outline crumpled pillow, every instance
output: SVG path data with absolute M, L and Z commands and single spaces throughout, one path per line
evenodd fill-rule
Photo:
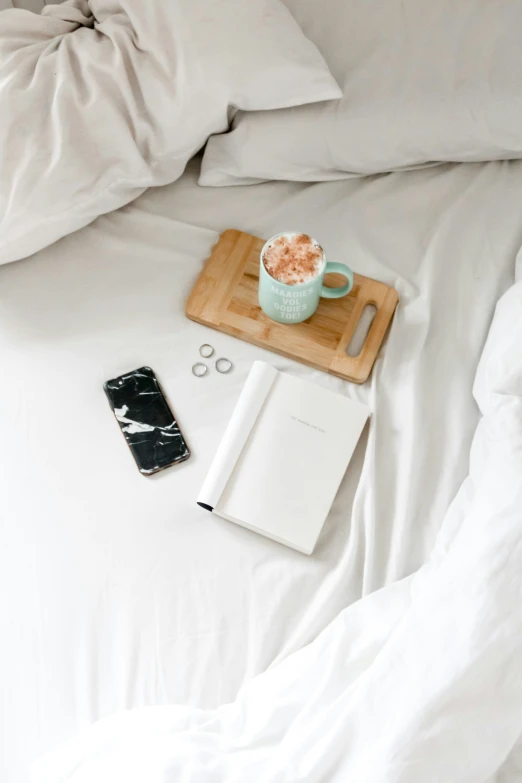
M 189 158 L 203 146 L 209 135 L 226 130 L 235 109 L 264 110 L 339 97 L 340 92 L 323 59 L 279 0 L 71 0 L 61 5 L 47 6 L 41 16 L 20 9 L 0 12 L 0 264 L 13 261 L 29 255 L 139 196 L 149 186 L 166 184 L 180 177 Z

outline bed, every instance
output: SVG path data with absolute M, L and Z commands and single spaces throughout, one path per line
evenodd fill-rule
M 522 164 L 509 162 L 450 166 L 360 180 L 313 184 L 277 183 L 215 191 L 197 187 L 197 158 L 178 183 L 153 191 L 30 259 L 0 268 L 1 349 L 5 379 L 0 392 L 4 419 L 1 456 L 2 582 L 4 640 L 0 654 L 5 683 L 2 746 L 3 781 L 26 782 L 28 763 L 102 716 L 137 706 L 179 703 L 207 709 L 233 700 L 244 683 L 311 641 L 350 603 L 415 571 L 427 560 L 446 510 L 468 471 L 470 444 L 480 415 L 472 394 L 473 379 L 496 302 L 513 281 L 515 256 L 522 239 L 522 226 L 513 195 L 521 184 Z M 332 254 L 350 262 L 356 270 L 396 286 L 402 302 L 369 383 L 357 388 L 187 321 L 183 304 L 219 232 L 232 225 L 265 236 L 296 224 L 322 240 Z M 206 514 L 194 504 L 198 489 L 253 360 L 261 358 L 370 404 L 375 411 L 369 435 L 361 441 L 313 558 L 308 558 Z M 139 477 L 101 391 L 104 380 L 145 362 L 157 370 L 195 453 L 187 464 L 147 482 Z M 195 378 L 190 370 L 204 341 L 235 362 L 232 375 Z
M 4 630 L 0 653 L 0 779 L 6 783 L 243 782 L 334 783 L 344 779 L 386 783 L 518 783 L 522 769 L 522 683 L 518 670 L 522 644 L 519 598 L 522 442 L 521 267 L 522 223 L 519 206 L 522 164 L 508 91 L 487 105 L 504 123 L 476 113 L 484 98 L 466 67 L 462 81 L 471 96 L 451 134 L 444 123 L 453 110 L 435 95 L 433 106 L 446 105 L 437 145 L 407 144 L 408 122 L 391 133 L 390 117 L 412 104 L 413 76 L 386 106 L 386 120 L 371 118 L 372 133 L 386 128 L 395 158 L 383 164 L 384 146 L 372 136 L 370 160 L 341 159 L 338 126 L 332 121 L 331 103 L 340 93 L 321 58 L 296 37 L 294 75 L 268 91 L 259 81 L 247 95 L 242 82 L 213 107 L 211 138 L 202 160 L 199 136 L 169 170 L 161 169 L 163 132 L 164 107 L 144 126 L 136 121 L 135 167 L 101 205 L 77 203 L 72 221 L 56 226 L 53 213 L 31 225 L 53 199 L 78 199 L 77 181 L 88 172 L 97 183 L 124 164 L 132 101 L 112 118 L 122 133 L 108 137 L 106 165 L 89 155 L 77 169 L 75 133 L 61 139 L 62 159 L 42 142 L 37 162 L 53 187 L 42 189 L 37 167 L 8 168 L 26 148 L 0 157 L 0 262 L 0 294 L 2 448 L 0 452 L 0 621 Z M 329 255 L 399 290 L 400 304 L 368 382 L 358 387 L 198 325 L 184 317 L 184 303 L 221 231 L 232 227 L 264 237 L 292 228 L 319 238 Z M 370 405 L 372 413 L 312 558 L 204 513 L 194 502 L 246 377 L 257 358 Z M 194 453 L 189 461 L 147 480 L 139 476 L 103 394 L 104 381 L 146 363 L 154 368 Z M 65 11 L 47 8 L 45 37 L 34 19 L 13 14 L 0 19 L 27 27 L 32 53 L 41 33 L 46 54 L 66 51 L 67 42 L 99 30 L 86 0 L 70 0 Z M 383 71 L 372 40 L 367 68 L 353 69 L 348 109 L 341 99 L 334 112 L 342 128 L 358 130 L 345 147 L 352 153 L 367 136 L 358 97 L 367 91 L 369 74 Z M 190 371 L 204 342 L 234 363 L 233 373 L 196 378 Z M 324 130 L 328 157 L 311 160 L 312 132 L 297 141 L 291 128 L 301 110 Z M 82 83 L 94 129 L 114 102 L 108 70 L 104 76 L 107 103 L 92 104 L 88 81 Z M 25 133 L 61 133 L 59 95 L 44 125 L 25 123 Z M 298 21 L 320 48 L 321 26 L 306 28 L 311 3 L 289 3 Z M 29 95 L 56 72 L 49 58 L 25 86 Z M 304 74 L 311 74 L 306 104 L 295 108 L 289 97 Z M 3 114 L 0 139 L 16 145 L 24 138 Z M 0 28 L 0 56 L 12 63 L 19 53 Z M 517 3 L 505 2 L 509 43 L 516 31 Z M 361 29 L 362 5 L 350 2 L 353 29 Z M 270 157 L 261 148 L 267 133 L 275 139 Z M 337 56 L 327 64 L 342 87 Z M 338 119 L 354 104 L 357 122 Z M 446 163 L 448 138 L 455 142 L 454 161 Z M 3 200 L 2 186 L 12 174 L 15 185 Z M 228 126 L 230 103 L 235 103 L 231 133 L 221 134 Z M 12 100 L 23 101 L 14 74 Z M 469 0 L 460 0 L 467 31 Z M 398 63 L 404 36 L 389 62 Z

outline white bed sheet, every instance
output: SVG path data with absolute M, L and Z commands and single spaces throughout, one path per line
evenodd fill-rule
M 177 702 L 209 707 L 231 700 L 245 681 L 312 639 L 351 601 L 415 570 L 427 558 L 443 515 L 468 470 L 469 448 L 479 415 L 471 394 L 473 378 L 496 301 L 514 279 L 514 258 L 522 242 L 522 225 L 518 205 L 522 164 L 506 162 L 445 167 L 359 180 L 311 185 L 273 183 L 247 188 L 204 190 L 196 185 L 196 162 L 176 185 L 149 192 L 132 204 L 31 258 L 0 269 L 0 328 L 2 439 L 0 454 L 0 601 L 3 638 L 0 648 L 0 778 L 7 783 L 25 783 L 31 761 L 101 716 L 129 707 Z M 397 287 L 402 299 L 388 341 L 367 384 L 358 388 L 193 324 L 183 317 L 183 303 L 220 229 L 235 227 L 265 236 L 293 227 L 320 238 L 330 256 Z M 370 429 L 362 439 L 314 555 L 309 558 L 207 514 L 194 505 L 196 494 L 252 361 L 261 358 L 369 403 L 374 412 Z M 139 476 L 105 400 L 101 385 L 108 378 L 147 362 L 157 371 L 194 452 L 190 462 L 147 480 Z M 202 342 L 209 342 L 236 364 L 233 374 L 196 379 L 190 371 Z

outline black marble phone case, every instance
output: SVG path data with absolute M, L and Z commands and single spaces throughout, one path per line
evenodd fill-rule
M 186 459 L 190 456 L 190 452 L 153 371 L 150 367 L 143 367 L 107 382 L 104 387 L 109 402 L 140 471 L 143 475 L 150 475 Z

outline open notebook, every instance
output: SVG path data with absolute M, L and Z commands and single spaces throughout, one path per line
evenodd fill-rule
M 265 362 L 255 362 L 247 380 L 198 498 L 199 505 L 229 520 L 307 554 L 312 553 L 339 486 L 369 414 L 367 407 L 348 398 L 281 372 Z

